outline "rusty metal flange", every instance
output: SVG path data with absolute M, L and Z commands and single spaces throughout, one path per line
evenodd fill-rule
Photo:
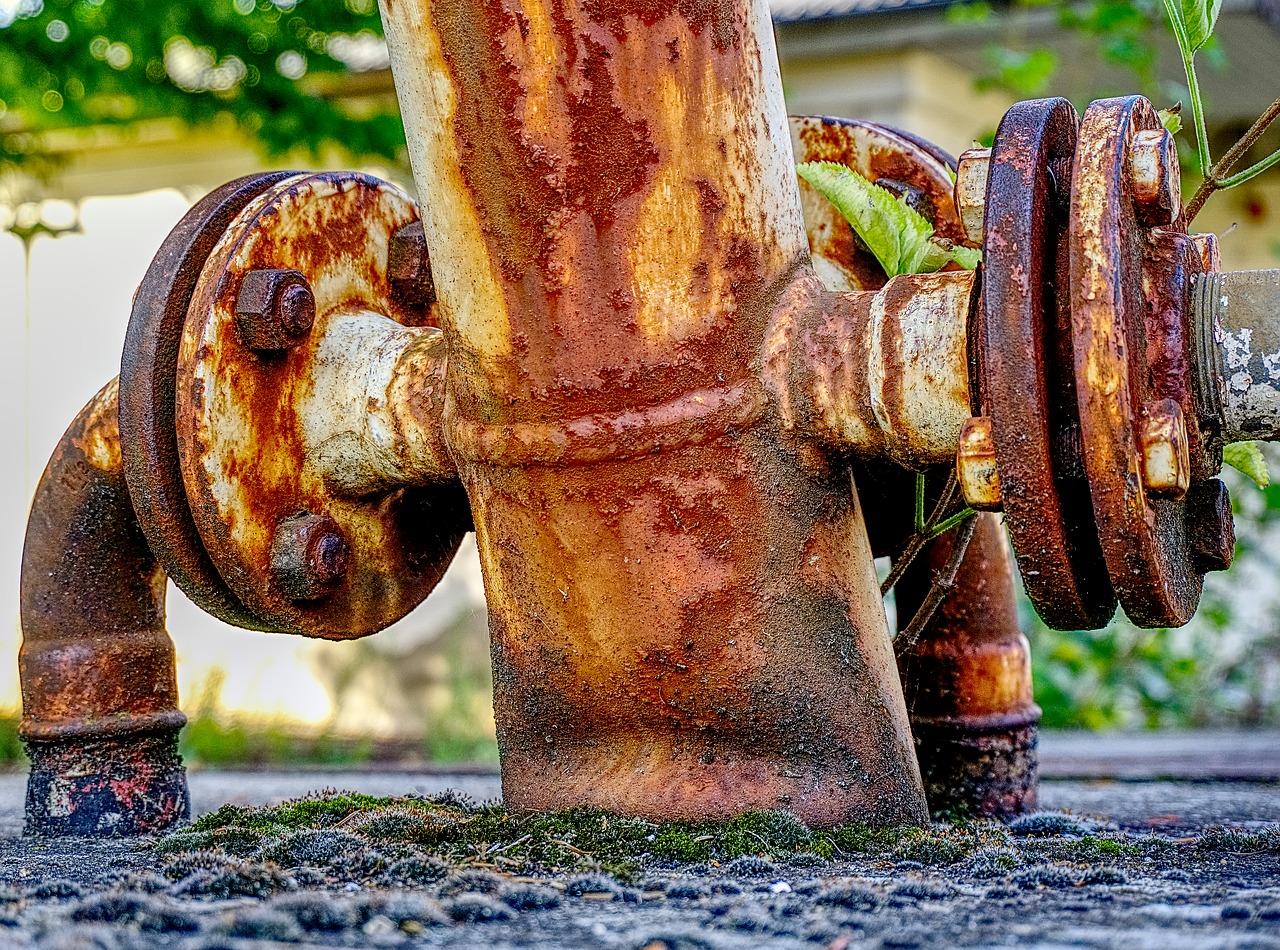
M 151 262 L 135 297 L 123 351 L 119 389 L 119 415 L 123 468 L 132 502 L 147 542 L 169 578 L 201 608 L 228 623 L 252 629 L 272 629 L 271 625 L 245 607 L 222 579 L 204 547 L 187 502 L 178 455 L 174 418 L 178 352 L 188 306 L 202 267 L 232 220 L 256 197 L 297 172 L 274 172 L 244 177 L 221 186 L 195 204 L 169 234 Z
M 1113 586 L 1131 622 L 1147 627 L 1179 625 L 1190 619 L 1197 605 L 1203 580 L 1195 542 L 1206 514 L 1198 509 L 1200 501 L 1220 494 L 1200 488 L 1220 466 L 1220 458 L 1199 431 L 1193 387 L 1189 296 L 1192 276 L 1204 269 L 1203 259 L 1181 218 L 1176 155 L 1152 105 L 1140 96 L 1094 101 L 1082 119 L 1073 175 L 1070 234 L 1070 259 L 1073 359 L 1085 465 L 1102 549 Z
M 398 187 L 362 175 L 343 173 L 288 178 L 250 202 L 230 226 L 205 265 L 192 297 L 177 363 L 176 431 L 183 481 L 196 528 L 218 572 L 239 600 L 277 629 L 338 640 L 376 632 L 407 613 L 432 590 L 452 558 L 470 521 L 460 486 L 408 487 L 357 498 L 338 493 L 306 461 L 303 410 L 312 389 L 312 362 L 329 322 L 347 314 L 374 313 L 408 326 L 421 325 L 430 314 L 415 297 L 394 293 L 387 258 L 393 235 L 418 219 L 416 204 Z
M 986 194 L 984 237 L 984 273 L 978 334 L 980 384 L 984 413 L 992 419 L 1002 509 L 1027 593 L 1044 622 L 1057 629 L 1093 629 L 1107 624 L 1117 605 L 1099 543 L 1081 453 L 1070 342 L 1069 263 L 1067 241 L 1071 161 L 1076 147 L 1078 116 L 1068 101 L 1060 98 L 1019 102 L 1003 117 L 992 147 Z

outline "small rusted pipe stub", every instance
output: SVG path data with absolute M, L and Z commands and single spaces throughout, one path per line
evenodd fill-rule
M 1226 443 L 1250 439 L 1275 440 L 1280 438 L 1280 270 L 1199 274 L 1192 294 L 1197 318 L 1204 331 L 1198 338 L 1197 365 L 1202 394 L 1208 399 L 1210 411 L 1221 417 L 1221 440 Z
M 188 815 L 185 775 L 176 753 L 176 735 L 186 719 L 178 709 L 173 647 L 164 628 L 165 580 L 137 524 L 123 476 L 117 416 L 117 385 L 114 380 L 96 395 L 74 421 L 55 450 L 35 494 L 24 545 L 21 588 L 22 649 L 18 659 L 24 707 L 20 733 L 33 764 L 28 784 L 27 825 L 29 833 L 54 834 L 138 833 L 162 828 Z
M 335 317 L 328 324 L 309 365 L 310 385 L 304 389 L 298 408 L 307 468 L 322 476 L 334 491 L 353 498 L 401 487 L 435 485 L 457 481 L 457 472 L 443 440 L 444 391 L 447 345 L 438 328 L 409 328 L 378 314 L 360 313 Z
M 811 824 L 921 821 L 924 803 L 863 523 L 844 470 L 785 443 L 759 368 L 766 330 L 791 288 L 811 280 L 791 154 L 767 6 L 763 1 L 702 7 L 646 0 L 617 0 L 545 10 L 540 4 L 462 0 L 386 0 L 382 11 L 415 174 L 425 196 L 424 225 L 448 351 L 445 439 L 471 498 L 489 605 L 505 801 L 517 810 L 588 806 L 655 818 L 721 817 L 759 808 L 786 808 Z
M 777 311 L 766 340 L 766 374 L 781 405 L 784 424 L 817 437 L 838 451 L 864 457 L 885 456 L 913 470 L 954 461 L 960 428 L 970 416 L 968 333 L 976 278 L 972 271 L 896 276 L 879 291 L 819 297 L 810 292 Z
M 931 811 L 1004 817 L 1035 809 L 1037 792 L 1036 736 L 1040 710 L 1033 701 L 1029 646 L 1019 627 L 1010 558 L 998 516 L 983 514 L 980 518 L 957 576 L 965 581 L 953 588 L 914 647 L 899 659 L 920 762 Z M 949 533 L 931 542 L 924 555 L 907 571 L 895 589 L 900 627 L 905 627 L 931 587 L 934 572 L 948 562 L 955 536 Z

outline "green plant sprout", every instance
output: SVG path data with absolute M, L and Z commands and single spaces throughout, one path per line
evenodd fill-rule
M 871 182 L 851 168 L 832 162 L 808 162 L 797 165 L 798 174 L 830 201 L 842 214 L 871 251 L 889 277 L 907 274 L 931 273 L 953 262 L 966 269 L 973 269 L 981 259 L 981 251 L 952 243 L 936 236 L 933 225 L 894 193 Z
M 1248 181 L 1280 162 L 1280 148 L 1242 171 L 1232 174 L 1232 169 L 1280 115 L 1280 98 L 1276 99 L 1251 127 L 1215 165 L 1212 159 L 1203 102 L 1195 67 L 1195 56 L 1211 39 L 1220 13 L 1222 0 L 1162 0 L 1182 59 L 1189 92 L 1192 122 L 1202 181 L 1185 210 L 1188 225 L 1194 219 L 1210 196 L 1216 191 L 1235 187 Z

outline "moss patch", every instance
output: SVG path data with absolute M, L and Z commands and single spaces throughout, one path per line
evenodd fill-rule
M 1040 821 L 1034 835 L 991 821 L 968 821 L 886 829 L 854 824 L 830 830 L 810 830 L 786 812 L 755 812 L 727 821 L 655 823 L 592 810 L 573 810 L 547 814 L 512 814 L 496 803 L 477 804 L 452 794 L 434 798 L 385 798 L 327 791 L 271 807 L 226 806 L 201 818 L 188 829 L 161 838 L 156 845 L 174 868 L 185 869 L 192 852 L 267 863 L 285 869 L 316 868 L 331 876 L 388 884 L 419 883 L 438 879 L 451 869 L 476 868 L 511 874 L 555 874 L 605 871 L 626 880 L 644 869 L 696 864 L 723 865 L 744 859 L 818 865 L 834 860 L 940 867 L 977 863 L 995 875 L 1026 864 L 1065 862 L 1079 866 L 1106 865 L 1146 851 L 1131 835 L 1071 834 L 1082 829 L 1078 823 Z M 1275 848 L 1275 837 L 1212 829 L 1199 844 L 1200 849 L 1264 851 Z

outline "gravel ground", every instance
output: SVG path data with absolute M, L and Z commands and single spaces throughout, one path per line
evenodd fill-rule
M 291 869 L 263 881 L 258 896 L 212 897 L 178 874 L 155 874 L 165 860 L 146 842 L 80 840 L 35 843 L 20 837 L 24 775 L 0 775 L 0 924 L 0 947 L 38 947 L 44 950 L 156 948 L 377 947 L 616 947 L 628 950 L 730 950 L 759 947 L 883 948 L 1016 946 L 1044 950 L 1058 947 L 1280 948 L 1280 782 L 1213 781 L 1201 772 L 1194 782 L 1047 779 L 1040 795 L 1048 817 L 998 831 L 1010 844 L 973 853 L 956 863 L 907 852 L 843 861 L 738 859 L 722 865 L 654 865 L 626 883 L 602 874 L 515 878 L 484 871 L 459 871 L 415 888 L 387 888 Z M 224 803 L 269 804 L 327 787 L 384 795 L 434 795 L 451 788 L 477 799 L 498 797 L 497 775 L 345 772 L 253 773 L 201 772 L 190 776 L 194 810 L 202 814 Z M 1058 774 L 1108 772 L 1078 762 Z M 1120 756 L 1128 773 L 1141 754 Z

